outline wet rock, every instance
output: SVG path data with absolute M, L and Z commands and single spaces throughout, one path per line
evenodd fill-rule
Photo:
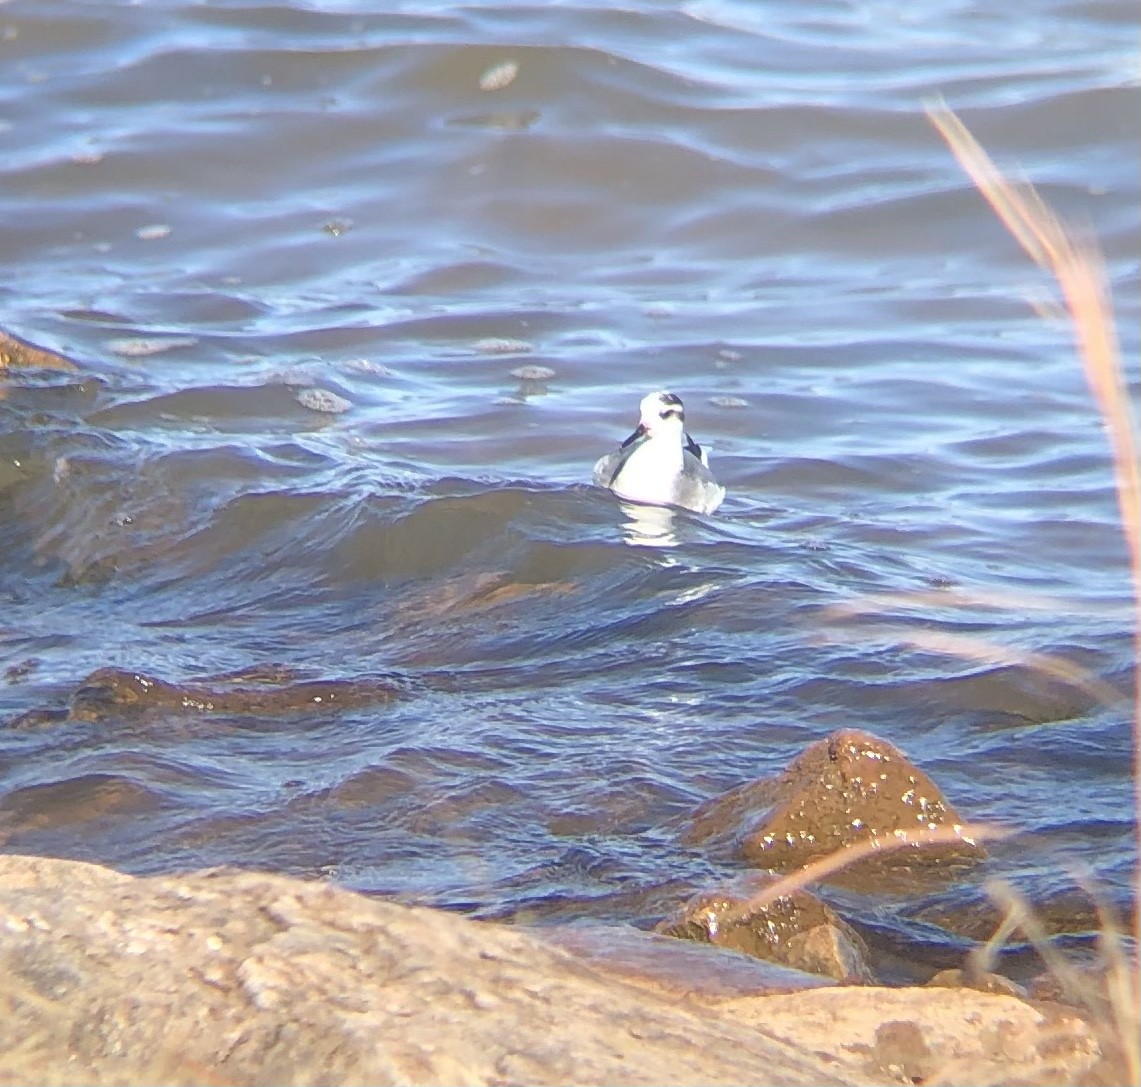
M 967 988 L 986 993 L 998 993 L 1023 998 L 1027 996 L 1026 990 L 1011 979 L 989 972 L 976 972 L 957 968 L 941 970 L 927 981 L 926 985 L 932 987 L 957 988 Z
M 739 953 L 728 947 L 700 947 L 691 942 L 668 938 L 674 935 L 645 932 L 628 925 L 580 924 L 533 930 L 547 942 L 564 949 L 608 976 L 686 997 L 735 997 L 797 991 L 835 984 L 822 976 Z
M 821 900 L 803 890 L 765 902 L 760 893 L 776 885 L 776 878 L 755 876 L 741 880 L 724 891 L 701 893 L 684 905 L 675 915 L 660 922 L 654 930 L 668 936 L 710 943 L 808 973 L 852 983 L 870 983 L 875 980 L 867 961 L 867 949 L 860 935 Z
M 0 329 L 0 374 L 9 369 L 41 369 L 74 370 L 79 369 L 75 363 L 63 356 L 51 351 L 37 347 Z
M 556 1083 L 858 1084 L 899 1082 L 902 1071 L 943 1083 L 1084 1082 L 1102 1053 L 1088 1024 L 1059 1008 L 1046 1012 L 1012 998 L 962 990 L 825 987 L 780 995 L 729 997 L 611 976 L 521 930 L 371 899 L 332 886 L 262 874 L 218 870 L 137 880 L 69 861 L 0 855 L 0 964 L 5 1015 L 0 1016 L 0 1082 L 301 1084 Z
M 209 685 L 183 685 L 170 683 L 143 673 L 114 668 L 96 670 L 80 684 L 70 700 L 70 720 L 94 722 L 104 718 L 155 711 L 170 713 L 217 713 L 229 715 L 274 716 L 318 709 L 341 709 L 387 701 L 399 694 L 399 686 L 388 678 L 303 681 L 274 685 L 255 684 L 235 687 L 233 677 L 219 676 Z M 248 679 L 252 673 L 243 673 L 242 678 Z
M 69 721 L 69 712 L 66 708 L 50 707 L 33 708 L 3 722 L 4 727 L 8 729 L 31 731 L 56 726 Z
M 917 768 L 894 746 L 867 733 L 847 729 L 809 746 L 780 776 L 744 784 L 698 808 L 686 839 L 690 844 L 729 839 L 740 856 L 757 867 L 787 872 L 856 844 L 867 842 L 893 843 L 901 833 L 962 825 L 962 819 L 927 775 Z M 948 844 L 916 843 L 866 859 L 828 878 L 849 885 L 881 890 L 884 874 L 971 864 L 987 855 L 982 846 L 963 836 Z

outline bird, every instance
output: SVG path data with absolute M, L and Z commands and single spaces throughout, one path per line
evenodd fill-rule
M 609 489 L 622 498 L 645 504 L 675 506 L 701 513 L 713 513 L 725 498 L 725 488 L 717 483 L 709 468 L 707 454 L 685 430 L 684 406 L 678 395 L 662 390 L 645 395 L 640 404 L 640 420 L 636 429 L 615 451 L 600 458 L 593 468 L 594 484 Z

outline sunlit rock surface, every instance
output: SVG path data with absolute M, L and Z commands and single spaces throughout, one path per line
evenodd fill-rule
M 786 872 L 867 840 L 891 845 L 898 832 L 913 833 L 936 828 L 951 829 L 966 822 L 927 775 L 890 743 L 858 730 L 842 730 L 809 746 L 778 777 L 748 782 L 702 805 L 696 812 L 687 839 L 692 845 L 709 840 L 730 840 L 741 857 L 755 866 Z M 907 873 L 966 866 L 986 856 L 983 847 L 964 836 L 949 844 L 917 844 L 852 866 L 839 878 L 849 885 L 879 887 L 886 871 L 892 871 L 902 880 Z
M 577 958 L 529 932 L 370 899 L 333 886 L 256 873 L 217 870 L 140 880 L 77 862 L 8 856 L 0 858 L 0 961 L 5 1014 L 0 1017 L 0 1082 L 58 1083 L 591 1083 L 862 1084 L 918 1081 L 931 1083 L 1080 1082 L 1096 1073 L 1101 1051 L 1091 1028 L 1071 1013 L 968 990 L 825 987 L 780 995 L 732 996 L 699 987 L 679 996 L 676 985 L 631 984 L 605 970 L 605 957 Z
M 850 982 L 872 982 L 873 976 L 867 961 L 867 950 L 860 935 L 823 901 L 803 890 L 756 905 L 752 896 L 775 883 L 775 877 L 743 878 L 733 886 L 700 893 L 659 924 L 656 931 L 666 935 L 714 944 L 805 972 Z

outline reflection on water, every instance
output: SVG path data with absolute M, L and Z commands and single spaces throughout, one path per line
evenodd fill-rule
M 672 548 L 678 546 L 678 539 L 674 530 L 676 511 L 669 507 L 653 506 L 619 500 L 619 506 L 623 515 L 626 519 L 623 523 L 624 542 L 631 546 Z
M 1065 214 L 1090 222 L 1105 244 L 1127 358 L 1137 356 L 1137 116 L 1133 3 L 888 9 L 792 2 L 595 6 L 416 6 L 380 14 L 361 4 L 94 5 L 76 0 L 12 0 L 0 5 L 0 297 L 7 329 L 80 365 L 0 375 L 0 653 L 0 836 L 6 849 L 90 858 L 142 872 L 220 863 L 277 868 L 494 915 L 656 921 L 690 891 L 734 872 L 735 862 L 680 846 L 677 827 L 703 799 L 786 765 L 803 747 L 840 727 L 866 727 L 908 752 L 967 818 L 1014 823 L 1034 845 L 996 849 L 989 870 L 1048 900 L 1075 852 L 1118 903 L 1130 899 L 1135 861 L 1128 712 L 1029 669 L 928 651 L 958 635 L 1052 656 L 1123 690 L 1132 676 L 1127 579 L 1105 449 L 1064 327 L 1041 320 L 1024 301 L 1050 288 L 1005 236 L 922 117 L 922 100 L 941 92 L 1004 163 L 1018 165 Z M 586 482 L 620 415 L 652 388 L 672 388 L 698 416 L 730 499 L 712 518 L 620 502 Z M 908 947 L 938 942 L 888 893 L 844 908 Z M 220 676 L 290 675 L 291 709 L 253 686 L 206 709 L 187 707 Z M 94 677 L 150 677 L 169 697 L 130 714 L 91 690 Z M 979 894 L 976 882 L 947 888 L 949 910 Z M 1078 602 L 1062 612 L 1019 605 L 1039 596 Z M 346 697 L 384 682 L 399 698 Z

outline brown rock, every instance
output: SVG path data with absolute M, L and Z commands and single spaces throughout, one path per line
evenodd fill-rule
M 842 1054 L 846 1070 L 852 1061 L 871 1082 L 899 1084 L 1039 1084 L 1110 1083 L 1094 1027 L 1053 1008 L 1039 1010 L 1013 997 L 961 989 L 922 988 L 834 987 L 778 996 L 748 998 L 722 1005 L 722 1012 L 782 1040 L 798 1039 L 808 1048 L 812 1039 L 825 1040 L 828 1054 Z M 1114 1070 L 1119 1076 L 1125 1072 L 1120 1064 Z
M 74 362 L 54 352 L 37 347 L 0 329 L 0 373 L 11 368 L 44 368 L 68 370 L 74 370 L 78 367 Z
M 90 879 L 90 865 L 0 856 L 0 993 L 0 1082 L 175 1083 L 515 1083 L 816 1082 L 820 1063 L 715 1016 L 711 1011 L 607 978 L 523 931 L 373 900 L 328 885 L 259 874 L 215 870 L 171 879 Z
M 775 878 L 753 875 L 724 890 L 696 895 L 672 917 L 660 922 L 655 931 L 680 938 L 707 942 L 809 973 L 852 983 L 870 983 L 875 979 L 867 963 L 867 949 L 861 937 L 823 901 L 802 890 L 757 905 L 757 892 L 776 884 Z
M 686 840 L 692 843 L 713 839 L 731 839 L 742 857 L 758 867 L 787 872 L 864 841 L 894 843 L 898 833 L 962 825 L 962 819 L 929 778 L 892 745 L 869 734 L 848 729 L 809 746 L 779 777 L 747 783 L 699 807 Z M 915 843 L 860 862 L 831 879 L 859 886 L 871 883 L 877 890 L 884 873 L 971 863 L 987 855 L 978 843 L 962 836 L 950 844 Z
M 33 711 L 11 723 L 17 727 L 39 727 L 64 720 L 95 722 L 110 718 L 151 713 L 193 715 L 215 712 L 230 715 L 272 716 L 314 710 L 343 708 L 389 701 L 400 693 L 400 683 L 386 677 L 361 677 L 350 679 L 298 681 L 288 670 L 271 667 L 257 671 L 209 677 L 198 684 L 175 684 L 147 674 L 116 668 L 101 668 L 82 681 L 71 696 L 67 713 L 50 710 Z
M 132 877 L 103 866 L 75 861 L 62 861 L 52 858 L 25 856 L 9 858 L 0 856 L 0 895 L 21 889 L 62 894 L 70 890 L 78 880 L 90 886 L 104 885 L 109 886 L 132 883 Z
M 899 1082 L 899 1072 L 926 1075 L 929 1082 L 1081 1082 L 1099 1058 L 1098 1042 L 1085 1023 L 1068 1012 L 1045 1014 L 1021 1001 L 964 990 L 825 987 L 786 995 L 702 1000 L 699 993 L 630 985 L 547 945 L 529 932 L 370 899 L 324 884 L 253 873 L 211 871 L 176 877 L 129 879 L 70 862 L 0 855 L 0 1083 L 457 1084 L 657 1083 L 860 1084 Z

